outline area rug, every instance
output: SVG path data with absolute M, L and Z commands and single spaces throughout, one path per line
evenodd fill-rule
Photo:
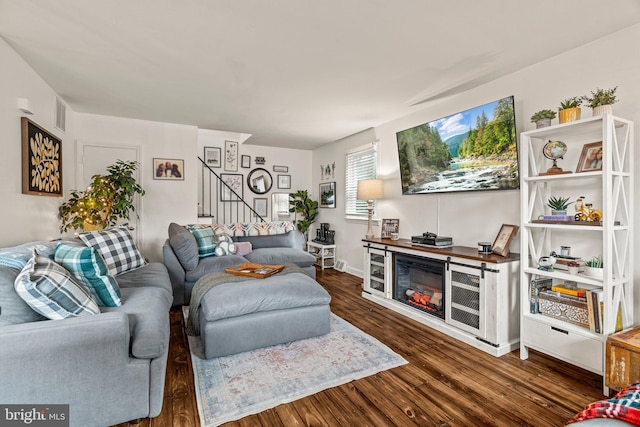
M 202 358 L 203 350 L 199 339 L 189 336 L 189 342 L 195 379 L 197 402 L 202 427 L 212 427 L 272 408 L 280 404 L 287 403 L 339 385 L 408 363 L 407 361 L 380 342 L 332 313 L 330 333 L 326 335 L 224 357 L 207 360 Z

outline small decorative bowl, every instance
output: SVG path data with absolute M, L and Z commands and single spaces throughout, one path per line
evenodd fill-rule
M 596 268 L 588 266 L 585 266 L 585 274 L 589 276 L 598 278 L 602 279 L 603 277 L 603 268 Z

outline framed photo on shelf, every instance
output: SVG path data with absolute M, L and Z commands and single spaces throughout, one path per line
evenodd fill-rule
M 391 238 L 391 233 L 398 233 L 399 227 L 399 219 L 382 219 L 381 232 L 381 238 Z
M 184 159 L 153 158 L 153 166 L 154 174 L 153 178 L 156 180 L 184 180 Z
M 277 175 L 278 190 L 279 189 L 290 189 L 291 187 L 291 175 Z
M 204 147 L 204 161 L 209 167 L 216 168 L 221 168 L 222 164 L 221 159 L 221 147 Z
M 251 162 L 251 156 L 247 155 L 242 155 L 241 158 L 241 167 L 244 168 L 250 168 Z
M 602 141 L 597 142 L 589 143 L 583 146 L 582 152 L 576 169 L 576 173 L 583 172 L 597 171 L 602 170 L 603 151 L 602 146 Z
M 336 208 L 336 182 L 320 183 L 319 185 L 319 191 L 320 197 L 319 208 Z
M 287 173 L 288 171 L 288 166 L 282 166 L 274 165 L 273 167 L 273 171 L 276 172 Z
M 244 181 L 243 174 L 224 174 L 223 172 L 220 176 L 220 201 L 225 202 L 240 202 L 243 197 L 243 183 Z
M 509 252 L 509 246 L 513 238 L 519 229 L 518 225 L 503 224 L 491 247 L 491 252 L 502 256 L 506 256 Z
M 232 141 L 225 141 L 224 166 L 224 170 L 227 171 L 237 172 L 238 168 L 238 142 Z
M 268 199 L 266 198 L 254 198 L 253 201 L 253 209 L 258 216 L 265 218 L 267 217 L 268 209 Z
M 22 116 L 21 121 L 22 143 L 22 194 L 62 197 L 63 180 L 62 169 L 62 141 L 27 118 Z

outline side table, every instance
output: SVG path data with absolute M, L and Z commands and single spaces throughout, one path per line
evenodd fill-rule
M 635 326 L 613 334 L 607 338 L 606 347 L 606 370 L 605 385 L 610 388 L 618 391 L 640 380 L 640 326 Z
M 336 250 L 336 244 L 327 244 L 311 241 L 307 241 L 307 251 L 316 257 L 316 265 L 322 268 L 322 270 L 329 268 L 334 268 L 335 264 Z

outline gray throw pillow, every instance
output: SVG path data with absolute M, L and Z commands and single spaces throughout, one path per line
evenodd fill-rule
M 169 242 L 180 263 L 186 271 L 190 271 L 196 268 L 199 262 L 198 247 L 197 241 L 193 234 L 184 227 L 175 223 L 171 223 L 168 230 L 169 238 Z

